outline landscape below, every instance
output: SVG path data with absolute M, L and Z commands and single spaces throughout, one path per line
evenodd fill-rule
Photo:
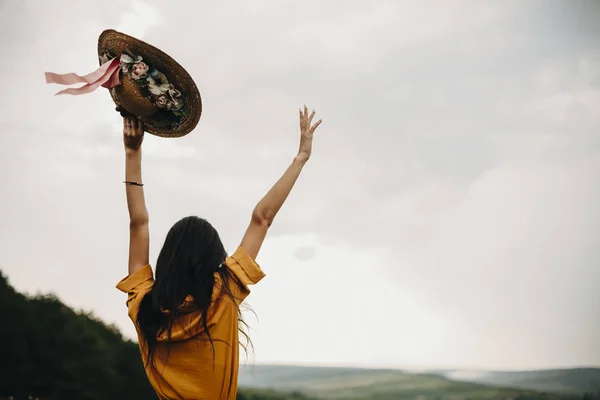
M 110 399 L 151 399 L 156 397 L 144 374 L 137 344 L 124 338 L 117 328 L 104 323 L 89 313 L 75 311 L 52 295 L 26 296 L 14 290 L 0 271 L 0 352 L 2 360 L 0 364 L 0 399 L 81 400 Z M 538 400 L 600 399 L 600 368 L 588 368 L 546 371 L 504 372 L 481 371 L 470 381 L 451 379 L 459 371 L 431 371 L 427 373 L 413 373 L 397 370 L 258 365 L 240 367 L 240 388 L 237 399 L 246 400 L 391 399 L 397 400 L 410 399 L 524 399 Z

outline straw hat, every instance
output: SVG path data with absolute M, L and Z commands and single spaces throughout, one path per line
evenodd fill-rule
M 81 94 L 88 93 L 101 86 L 108 89 L 114 102 L 118 107 L 142 119 L 145 131 L 151 134 L 163 137 L 181 137 L 192 131 L 200 120 L 202 105 L 200 94 L 193 80 L 183 67 L 167 54 L 155 47 L 131 36 L 112 30 L 105 30 L 98 38 L 98 53 L 100 68 L 96 71 L 85 76 L 79 76 L 75 74 L 60 74 L 46 73 L 46 82 L 64 84 L 87 83 L 82 87 L 63 90 L 56 94 Z

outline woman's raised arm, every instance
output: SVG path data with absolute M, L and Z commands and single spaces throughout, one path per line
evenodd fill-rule
M 258 203 L 253 211 L 250 223 L 240 245 L 253 259 L 257 256 L 268 231 L 276 215 L 287 198 L 293 187 L 304 166 L 311 156 L 313 133 L 323 120 L 320 120 L 313 125 L 311 125 L 315 112 L 308 114 L 308 110 L 305 105 L 300 111 L 300 125 L 301 135 L 299 151 L 291 164 L 282 176 L 262 199 Z
M 127 203 L 130 220 L 130 237 L 128 270 L 130 275 L 145 266 L 149 264 L 149 231 L 148 224 L 149 220 L 145 202 L 141 172 L 141 160 L 142 156 L 141 145 L 144 137 L 143 124 L 140 120 L 132 116 L 124 115 L 123 120 L 124 125 L 123 138 L 125 147 L 126 161 L 125 182 Z

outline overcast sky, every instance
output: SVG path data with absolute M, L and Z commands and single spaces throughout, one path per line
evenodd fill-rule
M 90 311 L 133 338 L 135 331 L 125 312 L 125 296 L 113 287 L 127 272 L 128 220 L 123 184 L 124 170 L 120 119 L 105 88 L 84 96 L 53 96 L 61 87 L 44 83 L 44 71 L 88 73 L 97 67 L 96 44 L 100 32 L 111 27 L 153 43 L 177 59 L 195 79 L 203 98 L 204 111 L 196 131 L 181 139 L 145 138 L 143 174 L 151 224 L 151 259 L 153 264 L 169 227 L 181 217 L 192 214 L 205 217 L 218 228 L 230 252 L 238 245 L 254 206 L 295 156 L 299 134 L 297 109 L 305 103 L 325 119 L 315 137 L 313 156 L 274 225 L 258 259 L 267 275 L 248 298 L 258 317 L 248 314 L 255 345 L 254 362 L 403 367 L 445 367 L 509 369 L 600 365 L 600 22 L 600 1 L 289 1 L 280 0 L 192 1 L 163 2 L 0 0 L 0 77 L 4 95 L 0 99 L 0 268 L 19 291 L 55 293 L 68 305 Z

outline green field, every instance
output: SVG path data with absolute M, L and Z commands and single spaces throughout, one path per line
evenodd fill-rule
M 146 378 L 141 362 L 137 344 L 124 338 L 114 326 L 109 326 L 87 313 L 74 311 L 52 295 L 25 296 L 12 288 L 0 272 L 0 320 L 7 323 L 0 324 L 0 377 L 0 400 L 8 399 L 19 400 L 31 398 L 41 400 L 152 399 L 156 397 Z M 494 373 L 487 372 L 483 379 L 491 382 L 463 382 L 444 378 L 453 371 L 438 371 L 426 374 L 416 374 L 398 370 L 386 370 L 258 365 L 240 368 L 238 400 L 324 400 L 335 399 L 410 400 L 488 399 L 539 400 L 600 399 L 600 397 L 583 397 L 584 391 L 600 393 L 600 370 L 591 368 L 556 371 L 541 371 Z
M 579 394 L 583 392 L 597 393 L 600 392 L 600 368 L 573 368 L 571 369 L 541 370 L 535 371 L 486 371 L 484 375 L 477 379 L 477 383 L 483 383 L 496 386 L 504 387 L 508 386 L 541 391 L 554 392 L 569 394 Z
M 365 369 L 256 365 L 241 368 L 239 385 L 249 387 L 273 388 L 282 391 L 294 390 L 321 399 L 357 399 L 389 400 L 418 399 L 424 400 L 433 399 L 538 399 L 557 400 L 580 399 L 584 394 L 548 392 L 515 388 L 498 387 L 480 383 L 455 381 L 445 378 L 439 374 L 420 374 L 408 373 L 398 370 L 381 370 Z

